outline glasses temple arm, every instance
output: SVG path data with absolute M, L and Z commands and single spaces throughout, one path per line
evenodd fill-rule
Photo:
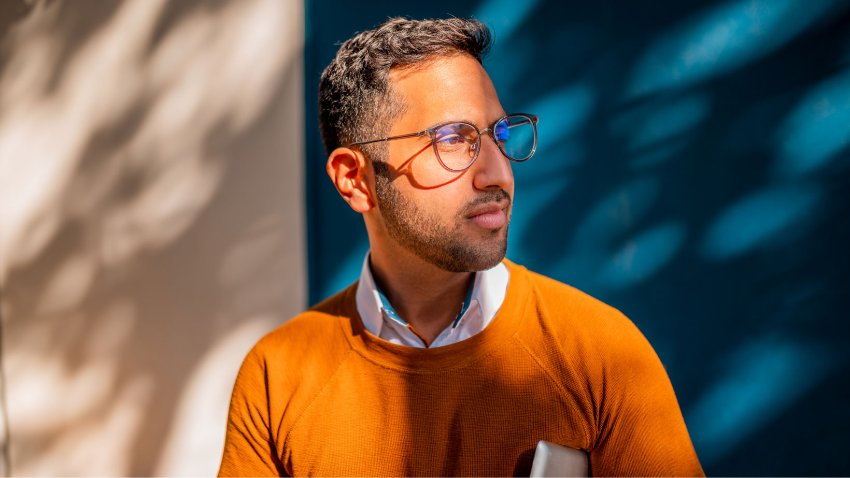
M 402 139 L 416 137 L 420 137 L 428 134 L 429 130 L 424 130 L 419 132 L 377 139 L 373 140 L 354 142 L 348 145 L 348 147 L 359 145 L 372 144 L 370 143 L 383 142 L 398 139 Z

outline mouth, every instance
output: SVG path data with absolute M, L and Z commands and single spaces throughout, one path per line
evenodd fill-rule
M 485 229 L 489 229 L 494 230 L 503 227 L 507 221 L 507 209 L 509 202 L 505 200 L 482 205 L 473 209 L 467 217 L 472 222 L 476 225 Z

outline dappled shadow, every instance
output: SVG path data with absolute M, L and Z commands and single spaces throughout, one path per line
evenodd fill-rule
M 824 396 L 829 392 L 846 397 L 849 386 L 837 378 L 847 366 L 848 327 L 841 318 L 847 306 L 848 269 L 850 157 L 848 52 L 850 48 L 850 13 L 845 3 L 821 2 L 815 6 L 783 1 L 710 1 L 645 4 L 489 0 L 460 8 L 451 1 L 408 6 L 384 1 L 340 19 L 328 13 L 344 7 L 338 2 L 323 2 L 322 10 L 307 11 L 313 37 L 308 38 L 307 85 L 314 85 L 340 41 L 391 16 L 435 17 L 477 15 L 494 27 L 496 44 L 486 63 L 506 110 L 540 114 L 540 147 L 533 161 L 515 166 L 516 190 L 508 255 L 517 262 L 585 290 L 625 311 L 650 339 L 668 370 L 707 474 L 784 474 L 786 469 L 775 467 L 796 453 L 799 429 L 828 446 L 807 448 L 799 460 L 818 464 L 787 468 L 798 473 L 847 474 L 841 428 L 850 425 L 850 412 L 833 406 L 831 420 L 812 423 L 804 402 L 839 403 Z M 342 211 L 319 177 L 307 177 L 313 217 L 310 227 L 311 301 L 315 301 L 356 278 L 366 239 L 358 218 Z M 318 134 L 310 128 L 316 113 L 308 108 L 308 166 L 322 157 Z M 785 374 L 775 371 L 793 357 L 806 357 Z M 337 236 L 354 236 L 355 247 L 340 247 Z
M 301 5 L 290 2 L 87 2 L 84 8 L 76 2 L 38 2 L 12 24 L 3 40 L 0 123 L 1 275 L 6 314 L 4 326 L 5 368 L 8 377 L 13 472 L 17 474 L 199 475 L 215 473 L 220 457 L 230 390 L 241 358 L 261 335 L 303 308 L 305 301 L 301 193 L 302 116 Z
M 433 164 L 423 164 L 423 162 L 437 162 L 437 159 L 433 156 L 432 149 L 430 144 L 426 144 L 396 167 L 384 162 L 382 166 L 386 171 L 391 182 L 396 180 L 400 177 L 404 177 L 407 182 L 413 187 L 417 189 L 438 189 L 454 182 L 458 180 L 465 175 L 467 170 L 458 172 L 446 170 L 440 170 L 436 176 L 433 172 Z M 421 153 L 425 153 L 424 157 Z

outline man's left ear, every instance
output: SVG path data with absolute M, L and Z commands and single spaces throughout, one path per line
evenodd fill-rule
M 364 213 L 372 209 L 374 205 L 368 185 L 367 162 L 362 153 L 349 148 L 340 147 L 331 152 L 326 163 L 326 171 L 336 189 L 353 210 L 360 213 Z

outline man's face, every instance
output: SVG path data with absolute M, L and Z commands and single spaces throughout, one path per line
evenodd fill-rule
M 481 139 L 481 150 L 475 164 L 461 173 L 448 171 L 439 163 L 428 137 L 405 139 L 388 142 L 387 162 L 374 162 L 377 203 L 387 233 L 391 239 L 416 255 L 442 269 L 456 272 L 485 270 L 498 264 L 505 256 L 513 192 L 513 177 L 509 160 L 501 154 L 491 136 L 485 134 Z M 440 59 L 416 69 L 390 72 L 393 93 L 404 105 L 404 111 L 388 132 L 388 136 L 417 132 L 437 124 L 452 121 L 468 121 L 483 130 L 505 114 L 490 78 L 478 62 L 465 54 Z

